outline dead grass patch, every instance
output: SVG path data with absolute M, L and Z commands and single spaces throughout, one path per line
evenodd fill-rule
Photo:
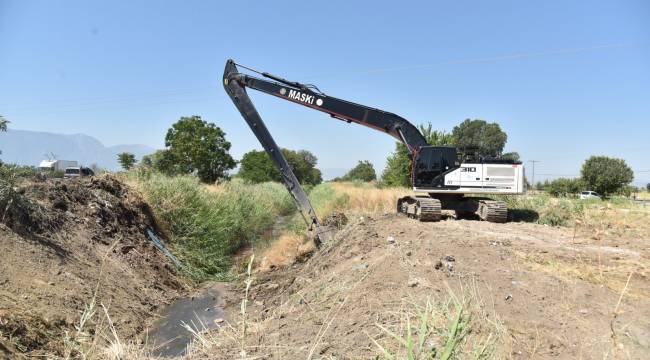
M 401 197 L 412 195 L 412 190 L 405 188 L 379 188 L 372 184 L 361 184 L 345 182 L 332 183 L 334 190 L 340 195 L 344 195 L 348 197 L 347 206 L 346 210 L 354 212 L 371 214 L 395 212 L 397 200 Z
M 650 289 L 639 286 L 645 283 L 650 275 L 650 267 L 646 262 L 628 259 L 619 260 L 591 258 L 579 256 L 572 258 L 551 258 L 537 254 L 518 251 L 512 251 L 535 271 L 541 271 L 569 281 L 581 280 L 598 285 L 602 285 L 617 293 L 624 287 L 630 274 L 634 274 L 631 285 L 626 294 L 630 297 L 640 299 L 650 299 Z
M 292 233 L 288 233 L 280 236 L 280 238 L 276 241 L 266 250 L 260 263 L 258 269 L 262 271 L 268 271 L 278 267 L 284 267 L 292 264 L 298 259 L 313 251 L 316 247 L 312 241 L 307 241 L 305 236 Z

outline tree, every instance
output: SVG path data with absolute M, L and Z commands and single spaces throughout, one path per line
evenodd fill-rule
M 9 129 L 8 128 L 9 121 L 4 118 L 4 117 L 0 115 L 0 132 L 5 132 Z M 0 151 L 0 154 L 2 154 L 2 151 Z M 2 164 L 1 160 L 0 163 L 1 164 Z
M 374 168 L 372 164 L 368 161 L 359 161 L 357 165 L 346 174 L 341 180 L 347 181 L 352 180 L 358 180 L 366 182 L 370 182 L 371 181 L 376 180 L 376 173 Z
M 517 153 L 519 152 L 509 152 L 507 153 L 503 153 L 501 156 L 502 159 L 506 159 L 518 162 L 520 161 L 520 155 Z
M 279 170 L 275 166 L 268 155 L 265 151 L 259 151 L 253 150 L 244 154 L 240 162 L 240 168 L 238 176 L 245 180 L 255 183 L 265 182 L 269 181 L 282 182 L 282 177 Z M 289 164 L 300 183 L 315 185 L 322 182 L 322 175 L 320 170 L 315 167 L 317 163 L 317 159 L 311 152 L 304 150 L 295 151 L 287 149 L 282 149 L 283 155 Z
M 507 139 L 507 134 L 501 130 L 499 124 L 495 123 L 488 123 L 484 120 L 477 119 L 473 120 L 467 119 L 453 128 L 451 136 L 453 145 L 457 148 L 459 152 L 465 155 L 471 152 L 470 149 L 476 149 L 481 156 L 497 157 L 501 155 L 505 146 Z
M 238 176 L 245 180 L 256 183 L 271 181 L 281 182 L 282 180 L 279 171 L 273 163 L 268 155 L 265 151 L 259 151 L 253 150 L 244 154 L 240 162 L 240 166 Z
M 646 191 L 649 192 L 650 192 L 650 184 L 649 182 L 646 186 Z
M 396 150 L 388 156 L 386 166 L 382 173 L 382 181 L 386 186 L 407 187 L 410 185 L 410 170 L 411 164 L 410 154 L 405 146 L 401 143 L 396 143 Z
M 136 162 L 135 155 L 131 153 L 126 152 L 122 152 L 117 155 L 118 161 L 123 169 L 127 170 L 131 169 Z
M 227 177 L 227 171 L 234 168 L 236 163 L 229 153 L 231 145 L 225 138 L 225 133 L 213 123 L 209 123 L 196 116 L 183 117 L 168 130 L 165 139 L 166 149 L 158 153 L 157 163 L 158 169 L 169 175 L 182 174 L 196 174 L 202 182 L 211 183 L 220 178 Z
M 617 192 L 632 181 L 634 176 L 632 169 L 626 163 L 623 159 L 611 158 L 603 156 L 591 156 L 582 166 L 581 173 L 583 181 L 589 190 L 595 191 L 603 195 L 609 195 Z
M 141 165 L 148 167 L 165 174 L 173 175 L 175 171 L 175 163 L 171 152 L 165 148 L 161 150 L 156 150 L 154 153 L 143 156 L 140 162 Z
M 421 124 L 418 127 L 421 133 L 426 140 L 429 145 L 436 146 L 453 146 L 453 141 L 452 134 L 449 134 L 444 131 L 438 131 L 432 129 L 432 124 L 429 122 L 427 125 Z
M 0 131 L 2 132 L 6 132 L 8 129 L 8 125 L 10 122 L 4 118 L 4 117 L 0 115 Z

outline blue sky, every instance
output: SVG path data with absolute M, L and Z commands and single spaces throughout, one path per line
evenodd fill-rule
M 162 148 L 165 131 L 181 116 L 197 114 L 223 128 L 233 145 L 232 154 L 237 158 L 250 149 L 261 148 L 223 90 L 220 79 L 226 59 L 234 57 L 238 62 L 294 80 L 312 82 L 327 94 L 400 114 L 415 124 L 431 122 L 435 128 L 449 131 L 466 117 L 498 122 L 509 135 L 507 150 L 520 152 L 524 160 L 540 160 L 536 167 L 537 178 L 578 175 L 581 162 L 591 154 L 623 157 L 636 172 L 636 183 L 650 182 L 650 2 L 646 1 L 464 1 L 443 2 L 315 1 L 14 1 L 0 0 L 0 112 L 17 129 L 90 134 L 108 145 L 138 143 Z M 322 114 L 261 94 L 252 94 L 255 103 L 281 147 L 312 150 L 325 170 L 350 168 L 359 160 L 371 160 L 379 170 L 394 147 L 393 138 L 365 128 L 336 121 Z

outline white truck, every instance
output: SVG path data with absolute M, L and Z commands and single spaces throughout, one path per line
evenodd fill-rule
M 69 160 L 58 160 L 43 160 L 39 165 L 39 169 L 46 171 L 60 171 L 65 172 L 66 169 L 72 167 L 77 167 L 79 166 L 77 161 Z

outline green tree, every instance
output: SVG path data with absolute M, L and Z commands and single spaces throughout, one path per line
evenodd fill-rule
M 502 131 L 498 123 L 489 123 L 484 120 L 477 119 L 473 120 L 467 119 L 460 124 L 452 129 L 452 142 L 461 154 L 465 155 L 471 152 L 470 149 L 477 149 L 478 153 L 483 156 L 497 157 L 501 156 L 507 140 L 507 134 Z
M 618 192 L 632 181 L 634 176 L 632 169 L 626 163 L 623 159 L 611 158 L 603 156 L 592 156 L 582 165 L 581 174 L 584 182 L 588 189 L 599 193 L 606 196 Z
M 279 171 L 273 163 L 268 155 L 265 151 L 259 151 L 253 150 L 244 154 L 240 162 L 240 166 L 238 176 L 245 180 L 256 183 L 271 181 L 281 182 L 282 180 Z
M 650 184 L 649 182 L 646 186 L 646 191 L 649 192 L 650 192 Z
M 348 172 L 341 180 L 358 180 L 368 182 L 375 180 L 377 178 L 375 170 L 371 162 L 367 161 L 359 161 L 357 165 Z
M 131 153 L 126 152 L 122 152 L 117 155 L 118 161 L 123 169 L 127 170 L 131 169 L 136 162 L 135 155 Z
M 503 153 L 500 158 L 512 160 L 516 162 L 519 162 L 520 160 L 520 155 L 517 153 L 519 152 L 509 152 L 507 153 Z
M 386 166 L 382 173 L 382 181 L 386 186 L 407 187 L 410 185 L 410 168 L 411 164 L 410 154 L 405 146 L 401 143 L 396 143 L 395 151 L 388 156 Z
M 225 138 L 225 133 L 213 123 L 209 123 L 196 116 L 183 117 L 168 130 L 165 139 L 166 149 L 157 155 L 157 168 L 164 173 L 172 175 L 179 174 L 196 174 L 202 182 L 211 183 L 220 178 L 227 177 L 227 171 L 234 168 L 236 163 L 229 153 L 231 145 Z
M 161 150 L 156 150 L 154 153 L 143 156 L 140 162 L 140 164 L 146 167 L 151 168 L 159 172 L 170 175 L 174 175 L 175 171 L 175 161 L 171 152 L 167 149 L 163 149 Z
M 8 129 L 8 125 L 10 122 L 4 118 L 4 117 L 0 115 L 0 131 L 2 132 L 6 132 Z
M 0 115 L 0 132 L 5 132 L 9 129 L 8 128 L 9 121 L 4 118 L 4 117 Z M 0 159 L 0 164 L 2 164 L 2 162 Z M 0 151 L 0 154 L 2 154 L 2 151 Z
M 453 146 L 453 139 L 452 134 L 449 134 L 444 131 L 438 131 L 432 129 L 432 125 L 430 122 L 426 125 L 422 124 L 418 126 L 421 133 L 426 140 L 429 145 L 436 146 Z
M 269 181 L 283 182 L 280 172 L 275 166 L 265 151 L 259 151 L 253 150 L 244 154 L 240 162 L 240 167 L 238 176 L 245 180 L 257 183 Z M 283 155 L 291 167 L 297 178 L 301 183 L 315 185 L 322 182 L 322 175 L 320 170 L 315 167 L 317 163 L 317 159 L 311 152 L 304 150 L 295 151 L 287 149 L 282 149 Z

